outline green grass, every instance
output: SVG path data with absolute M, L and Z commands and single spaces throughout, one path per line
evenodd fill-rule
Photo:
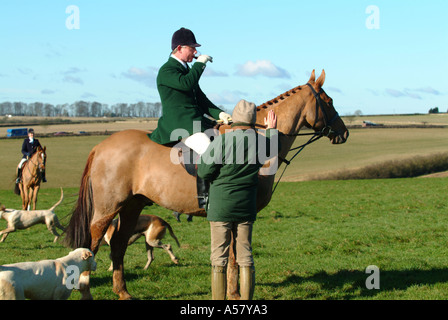
M 448 299 L 447 198 L 447 178 L 414 179 L 281 182 L 268 207 L 261 212 L 255 225 L 253 242 L 257 273 L 256 299 Z M 162 250 L 155 250 L 155 260 L 149 270 L 142 271 L 147 260 L 143 240 L 128 248 L 125 265 L 128 290 L 138 299 L 210 299 L 209 226 L 205 218 L 194 218 L 193 223 L 187 223 L 184 215 L 182 224 L 177 223 L 168 210 L 154 206 L 143 211 L 161 216 L 171 224 L 181 244 L 179 249 L 167 234 L 165 242 L 173 244 L 174 251 L 182 263 L 176 267 Z M 324 138 L 306 148 L 287 170 L 283 181 L 298 180 L 319 174 L 357 168 L 390 160 L 408 159 L 416 156 L 445 152 L 448 130 L 444 129 L 359 129 L 351 130 L 348 142 L 343 145 L 333 146 Z M 65 201 L 55 210 L 64 225 L 68 222 L 68 216 L 76 198 L 80 180 L 89 151 L 107 136 L 83 136 L 79 137 L 57 137 L 39 139 L 48 148 L 47 177 L 49 182 L 42 185 L 38 202 L 38 208 L 49 208 L 60 198 L 59 187 L 64 187 Z M 67 254 L 69 250 L 58 243 L 53 244 L 53 237 L 43 225 L 11 234 L 4 243 L 0 243 L 0 264 L 56 258 Z M 0 202 L 11 208 L 20 208 L 21 199 L 12 192 L 15 168 L 20 160 L 21 140 L 0 140 Z M 97 254 L 98 269 L 92 276 L 92 294 L 97 299 L 117 299 L 111 290 L 111 275 L 107 270 L 109 266 L 109 249 L 103 246 Z M 376 264 L 380 269 L 381 290 L 366 290 L 365 267 Z M 75 292 L 71 299 L 78 299 L 80 294 Z M 296 144 L 303 143 L 305 138 L 298 138 Z M 1 219 L 0 229 L 7 224 Z
M 253 244 L 257 281 L 255 299 L 282 300 L 307 299 L 448 299 L 448 222 L 446 197 L 448 178 L 414 179 L 330 181 L 312 181 L 280 184 L 269 206 L 259 213 L 254 229 Z M 180 265 L 175 266 L 163 250 L 155 250 L 155 260 L 147 272 L 142 269 L 146 261 L 143 239 L 129 247 L 125 259 L 126 278 L 129 291 L 138 299 L 188 299 L 201 300 L 210 298 L 209 235 L 209 224 L 204 218 L 195 217 L 192 223 L 187 223 L 184 215 L 182 223 L 176 222 L 168 210 L 155 206 L 144 209 L 144 213 L 158 214 L 171 224 L 181 244 L 181 248 L 177 248 L 168 234 L 164 242 L 172 244 L 176 255 L 180 258 Z M 5 243 L 0 244 L 0 264 L 54 258 L 67 254 L 68 250 L 58 243 L 54 244 L 52 235 L 41 225 L 9 235 Z M 98 268 L 92 277 L 92 294 L 97 299 L 117 299 L 111 290 L 111 274 L 106 270 L 109 266 L 109 247 L 102 247 L 97 256 Z M 380 290 L 367 290 L 365 284 L 368 275 L 364 272 L 368 265 L 377 265 L 380 270 Z M 65 199 L 56 212 L 61 219 L 69 213 L 75 199 L 77 188 L 66 188 Z M 48 208 L 59 199 L 59 189 L 42 189 L 39 202 L 41 208 Z M 0 190 L 0 201 L 10 207 L 18 207 L 21 199 L 8 190 Z M 79 299 L 79 293 L 74 292 L 71 299 Z M 4 228 L 6 223 L 2 219 L 0 227 Z M 67 218 L 62 220 L 63 224 L 69 223 Z

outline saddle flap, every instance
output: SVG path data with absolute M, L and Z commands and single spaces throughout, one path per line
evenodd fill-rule
M 181 147 L 178 152 L 179 160 L 180 164 L 184 167 L 188 174 L 193 175 L 191 176 L 197 177 L 197 161 L 199 157 L 199 155 L 193 150 L 185 146 L 186 147 Z
M 188 174 L 196 178 L 196 183 L 198 204 L 199 208 L 205 208 L 208 201 L 208 193 L 210 185 L 208 181 L 201 179 L 197 174 L 197 162 L 199 158 L 199 154 L 194 151 L 186 146 L 182 146 L 184 147 L 179 148 L 178 152 L 179 160 L 180 164 L 184 167 Z

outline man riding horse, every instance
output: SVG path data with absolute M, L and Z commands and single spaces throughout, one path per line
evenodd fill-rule
M 42 147 L 38 139 L 34 139 L 34 130 L 31 128 L 29 128 L 28 133 L 28 138 L 25 138 L 23 142 L 21 151 L 23 155 L 23 157 L 20 162 L 17 169 L 17 173 L 16 184 L 20 183 L 20 182 L 22 171 L 23 164 L 35 153 L 38 147 Z M 45 175 L 45 169 L 42 173 L 42 180 L 43 182 L 47 182 Z
M 165 145 L 179 142 L 179 131 L 183 143 L 200 155 L 205 151 L 210 143 L 210 136 L 219 134 L 208 129 L 213 127 L 214 123 L 205 117 L 204 114 L 221 120 L 227 125 L 231 119 L 231 115 L 220 109 L 208 99 L 199 86 L 199 81 L 208 61 L 212 62 L 212 57 L 201 54 L 191 68 L 186 64 L 193 61 L 197 52 L 196 48 L 200 46 L 191 30 L 182 28 L 173 33 L 171 46 L 172 52 L 167 62 L 160 68 L 157 78 L 157 86 L 162 106 L 162 115 L 159 119 L 157 127 L 153 132 L 150 137 L 154 142 Z M 198 194 L 199 201 L 205 205 L 205 182 L 198 177 L 199 190 L 204 190 L 203 194 Z M 176 217 L 179 221 L 179 216 L 175 214 Z

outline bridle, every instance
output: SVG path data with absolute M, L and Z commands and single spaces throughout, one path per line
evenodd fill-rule
M 29 159 L 30 163 L 34 165 L 37 169 L 38 172 L 42 172 L 45 168 L 45 153 L 41 151 L 36 151 L 37 163 L 33 162 L 33 160 L 31 156 Z M 27 166 L 29 172 L 31 175 L 31 170 L 30 166 Z M 43 155 L 42 161 L 39 160 L 39 157 L 42 157 Z
M 305 84 L 310 88 L 316 101 L 315 121 L 312 127 L 313 131 L 315 128 L 317 122 L 319 109 L 321 110 L 324 116 L 323 121 L 324 119 L 324 127 L 321 131 L 317 133 L 323 136 L 328 136 L 333 133 L 333 134 L 337 134 L 337 132 L 333 131 L 332 127 L 331 126 L 336 120 L 340 118 L 338 113 L 336 112 L 334 116 L 330 119 L 329 118 L 327 113 L 325 109 L 322 105 L 320 96 L 324 91 L 321 87 L 319 91 L 320 92 L 316 92 L 312 85 L 309 83 Z M 328 130 L 326 134 L 325 135 L 325 130 Z
M 321 110 L 323 115 L 324 127 L 319 131 L 311 133 L 284 134 L 282 135 L 289 136 L 300 136 L 311 135 L 312 137 L 305 143 L 297 147 L 291 149 L 288 151 L 293 151 L 297 150 L 296 153 L 288 160 L 280 157 L 278 158 L 286 164 L 281 175 L 274 187 L 272 193 L 273 194 L 277 187 L 286 169 L 294 158 L 308 145 L 316 141 L 325 136 L 327 137 L 331 135 L 331 134 L 338 135 L 338 132 L 333 130 L 331 126 L 333 125 L 336 120 L 340 118 L 339 114 L 336 112 L 334 116 L 330 120 L 325 109 L 322 104 L 320 96 L 324 91 L 321 87 L 318 93 L 310 83 L 305 84 L 310 88 L 313 95 L 316 101 L 315 116 L 315 120 L 312 129 L 315 130 L 318 119 L 319 109 Z

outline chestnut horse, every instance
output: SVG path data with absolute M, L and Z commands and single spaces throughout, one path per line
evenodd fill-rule
M 20 182 L 17 185 L 16 183 L 14 192 L 22 197 L 22 210 L 29 210 L 32 200 L 33 210 L 36 210 L 37 196 L 39 191 L 42 178 L 42 173 L 45 169 L 46 155 L 46 147 L 41 148 L 40 145 L 34 154 L 23 164 L 22 169 L 22 174 Z
M 146 206 L 155 203 L 170 210 L 197 216 L 206 216 L 204 209 L 199 209 L 196 194 L 196 182 L 194 177 L 190 176 L 180 164 L 174 164 L 170 159 L 171 147 L 157 144 L 148 138 L 148 132 L 136 130 L 125 130 L 112 135 L 93 148 L 89 155 L 82 177 L 78 200 L 66 231 L 65 244 L 74 248 L 81 247 L 90 248 L 95 254 L 98 250 L 102 239 L 110 223 L 116 215 L 120 215 L 120 228 L 111 241 L 111 257 L 113 264 L 113 290 L 122 300 L 131 298 L 125 285 L 123 260 L 129 238 L 132 233 L 141 210 Z M 280 163 L 286 157 L 300 129 L 305 126 L 311 128 L 320 135 L 326 135 L 333 144 L 345 143 L 349 132 L 333 107 L 332 100 L 322 89 L 325 78 L 325 71 L 316 81 L 314 70 L 307 85 L 297 87 L 258 107 L 257 108 L 257 126 L 264 127 L 263 119 L 272 108 L 276 113 L 281 147 L 279 153 Z M 260 176 L 257 200 L 257 210 L 263 209 L 270 202 L 275 175 Z M 83 273 L 80 278 L 80 291 L 83 298 L 92 298 L 89 288 L 89 273 Z

